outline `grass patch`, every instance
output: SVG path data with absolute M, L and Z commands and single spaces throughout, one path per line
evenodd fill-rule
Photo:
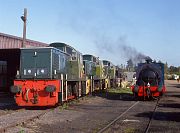
M 124 132 L 125 133 L 134 133 L 135 131 L 135 129 L 133 128 L 126 128 Z
M 70 105 L 76 104 L 80 103 L 80 99 L 75 99 L 65 102 L 60 106 L 59 105 L 59 109 L 60 111 L 68 109 Z
M 63 109 L 68 109 L 69 105 L 68 103 L 64 103 L 63 105 L 59 107 L 60 111 L 65 110 Z
M 25 130 L 21 129 L 21 130 L 16 133 L 25 133 Z
M 109 94 L 110 93 L 120 93 L 118 94 L 122 93 L 133 94 L 131 89 L 129 88 L 111 88 L 107 90 Z

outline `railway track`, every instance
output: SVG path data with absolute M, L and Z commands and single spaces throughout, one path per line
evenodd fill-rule
M 99 131 L 97 132 L 99 133 L 103 133 L 107 131 L 107 130 L 113 126 L 113 124 L 114 124 L 124 116 L 128 113 L 129 109 L 130 110 L 137 105 L 140 101 L 138 101 L 133 104 L 126 110 L 118 116 L 112 121 L 107 125 Z M 146 129 L 142 132 L 147 133 L 148 133 L 149 130 L 153 119 L 158 106 L 159 101 L 159 97 L 157 100 L 154 108 L 151 115 L 150 115 L 147 125 L 144 129 Z
M 151 116 L 148 123 L 146 128 L 144 132 L 144 133 L 148 133 L 149 130 L 153 119 L 158 106 L 160 98 L 158 98 L 157 102 Z
M 123 116 L 131 109 L 139 103 L 139 101 L 138 101 L 133 104 L 126 110 L 121 114 L 118 116 L 111 122 L 99 131 L 97 132 L 99 133 L 103 133 L 104 132 L 109 128 L 117 121 Z

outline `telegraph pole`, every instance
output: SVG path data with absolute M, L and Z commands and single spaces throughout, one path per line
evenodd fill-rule
M 27 10 L 28 9 L 24 8 L 24 14 L 25 15 L 21 16 L 22 21 L 24 22 L 23 33 L 23 40 L 22 47 L 26 47 L 26 29 L 27 15 Z

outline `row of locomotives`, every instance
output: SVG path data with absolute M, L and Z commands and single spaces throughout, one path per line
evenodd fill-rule
M 15 93 L 15 100 L 18 106 L 53 106 L 60 102 L 62 102 L 68 98 L 67 87 L 65 87 L 66 82 L 63 80 L 67 78 L 67 66 L 70 55 L 69 55 L 58 49 L 51 47 L 40 47 L 38 48 L 21 48 L 20 51 L 20 66 L 18 71 L 17 72 L 16 78 L 14 81 L 14 85 L 10 88 L 12 93 Z
M 147 63 L 142 63 L 138 64 L 138 67 L 136 73 L 136 78 L 137 80 L 135 85 L 131 87 L 134 94 L 134 96 L 140 98 L 140 97 L 144 99 L 156 99 L 160 96 L 162 96 L 166 89 L 165 87 L 164 80 L 164 64 L 162 63 L 158 63 L 154 62 L 153 63 L 151 59 L 147 59 L 146 62 Z
M 66 44 L 62 43 L 53 43 L 48 46 L 50 47 L 28 48 L 20 48 L 20 65 L 17 71 L 16 78 L 13 84 L 10 89 L 12 93 L 15 93 L 15 100 L 18 106 L 54 106 L 59 103 L 62 103 L 71 99 L 77 98 L 86 95 L 102 88 L 102 80 L 103 66 L 101 61 L 97 58 L 92 55 L 93 59 L 89 59 L 85 56 L 83 57 L 88 59 L 83 59 L 82 54 L 70 46 Z
M 52 43 L 47 47 L 25 48 L 19 49 L 19 66 L 17 64 L 17 69 L 15 69 L 14 74 L 16 77 L 13 84 L 10 88 L 11 92 L 15 94 L 15 100 L 18 106 L 55 106 L 56 104 L 65 102 L 69 100 L 83 96 L 100 90 L 109 88 L 115 84 L 115 74 L 116 70 L 114 65 L 108 61 L 103 61 L 99 60 L 99 58 L 92 55 L 83 55 L 78 51 L 72 47 L 64 43 Z

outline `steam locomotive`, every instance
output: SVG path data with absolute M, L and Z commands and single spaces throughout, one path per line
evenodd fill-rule
M 17 73 L 16 79 L 14 81 L 14 85 L 10 87 L 11 92 L 15 93 L 15 100 L 18 106 L 54 106 L 59 103 L 62 103 L 71 99 L 77 98 L 86 95 L 95 91 L 96 90 L 107 89 L 110 85 L 110 80 L 111 82 L 115 81 L 115 68 L 112 64 L 106 65 L 98 58 L 92 55 L 83 55 L 75 49 L 67 44 L 61 43 L 53 43 L 48 46 L 50 47 L 28 48 L 21 48 L 20 61 L 20 67 Z M 109 70 L 105 74 L 105 69 Z
M 151 62 L 153 61 L 149 58 L 147 58 L 146 61 L 146 63 L 139 63 L 137 68 L 136 75 L 136 80 L 137 78 L 136 84 L 132 86 L 132 90 L 135 97 L 141 97 L 145 100 L 147 98 L 156 98 L 162 95 L 165 91 L 166 90 L 164 82 L 164 65 L 165 64 L 161 63 Z

